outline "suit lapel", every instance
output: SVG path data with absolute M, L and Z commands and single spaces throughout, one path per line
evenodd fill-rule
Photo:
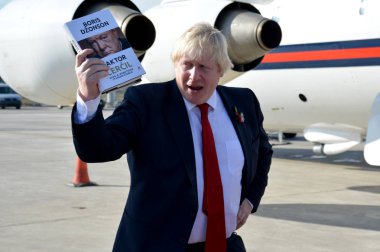
M 235 109 L 239 109 L 238 97 L 233 98 L 225 87 L 221 86 L 217 86 L 217 90 L 222 100 L 226 110 L 229 116 L 237 134 L 239 141 L 240 141 L 244 156 L 243 178 L 243 182 L 246 178 L 250 177 L 251 169 L 248 169 L 249 165 L 252 162 L 251 155 L 247 154 L 250 153 L 249 148 L 251 145 L 250 141 L 251 139 L 249 134 L 248 129 L 245 124 L 239 121 Z M 248 113 L 244 111 L 238 111 L 241 112 L 245 112 L 244 114 Z
M 170 92 L 168 96 L 168 108 L 165 112 L 165 116 L 172 134 L 178 150 L 184 162 L 187 175 L 192 185 L 193 194 L 197 199 L 197 190 L 196 173 L 194 148 L 190 124 L 186 108 L 181 94 L 180 93 L 174 80 L 168 84 L 170 87 Z M 250 154 L 251 138 L 248 129 L 244 123 L 239 122 L 235 113 L 235 107 L 239 108 L 238 97 L 232 97 L 232 96 L 226 87 L 218 86 L 217 90 L 234 127 L 242 147 L 244 156 L 243 181 L 251 176 L 252 170 L 248 168 L 253 160 Z M 248 113 L 244 111 L 238 111 Z
M 196 166 L 195 165 L 194 148 L 190 124 L 187 111 L 182 97 L 174 80 L 167 85 L 171 86 L 170 88 L 170 93 L 168 96 L 168 108 L 165 112 L 166 120 L 167 118 L 168 125 L 171 131 L 178 150 L 184 162 L 186 172 L 192 185 L 193 193 L 197 198 Z

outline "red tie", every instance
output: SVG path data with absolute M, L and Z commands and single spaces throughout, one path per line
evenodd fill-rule
M 226 252 L 226 235 L 225 222 L 224 209 L 223 190 L 215 146 L 212 130 L 208 118 L 208 104 L 202 104 L 197 106 L 199 107 L 201 112 L 202 132 L 203 159 L 204 173 L 204 185 L 203 204 L 202 211 L 208 216 L 207 220 L 206 243 L 205 252 Z

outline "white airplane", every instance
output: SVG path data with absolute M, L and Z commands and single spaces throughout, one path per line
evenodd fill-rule
M 300 1 L 284 0 L 274 2 L 259 8 L 262 14 L 279 22 L 283 35 L 280 47 L 267 54 L 259 66 L 227 84 L 231 86 L 242 86 L 251 88 L 259 98 L 265 118 L 265 128 L 269 131 L 292 132 L 303 132 L 306 139 L 314 143 L 314 152 L 329 155 L 342 153 L 365 140 L 364 154 L 365 160 L 372 165 L 380 166 L 380 0 L 318 0 Z
M 63 22 L 108 7 L 117 18 L 132 46 L 138 54 L 146 71 L 146 82 L 166 81 L 173 78 L 174 74 L 169 55 L 174 40 L 190 25 L 199 21 L 207 21 L 213 24 L 225 34 L 231 47 L 229 52 L 235 67 L 223 80 L 225 85 L 251 88 L 259 98 L 265 117 L 265 128 L 270 131 L 293 133 L 303 132 L 306 139 L 316 144 L 314 150 L 328 155 L 344 152 L 365 140 L 364 155 L 368 164 L 380 166 L 380 83 L 380 1 L 376 0 L 249 0 L 232 1 L 222 0 L 165 0 L 149 9 L 142 16 L 136 5 L 138 1 L 118 0 L 105 1 L 73 0 L 63 2 L 56 0 L 14 0 L 0 10 L 0 76 L 18 92 L 28 98 L 42 103 L 59 105 L 72 104 L 75 99 L 76 82 L 73 68 L 75 55 L 62 28 Z

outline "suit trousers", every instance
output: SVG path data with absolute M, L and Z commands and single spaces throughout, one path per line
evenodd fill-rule
M 242 238 L 234 232 L 227 240 L 227 251 L 225 252 L 246 252 L 246 251 Z M 189 244 L 188 244 L 186 252 L 204 252 L 205 250 L 205 242 L 199 242 L 201 243 Z

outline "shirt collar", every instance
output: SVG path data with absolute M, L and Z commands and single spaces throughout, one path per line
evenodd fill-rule
M 215 89 L 213 93 L 211 96 L 207 101 L 206 103 L 210 106 L 212 110 L 215 110 L 217 107 L 218 95 Z M 190 112 L 193 108 L 198 106 L 190 102 L 184 97 L 183 98 L 187 111 Z

